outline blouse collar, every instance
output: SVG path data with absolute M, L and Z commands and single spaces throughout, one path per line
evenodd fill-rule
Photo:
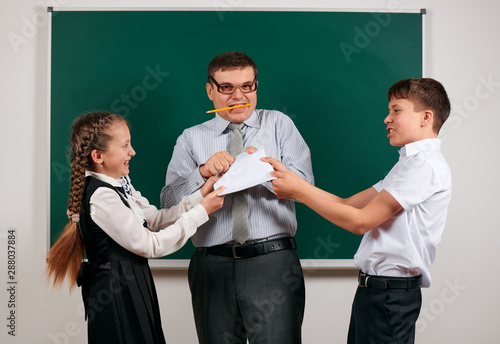
M 109 184 L 113 186 L 114 187 L 122 187 L 121 183 L 116 179 L 112 177 L 99 173 L 91 171 L 85 171 L 85 177 L 89 177 L 87 176 L 93 177 L 99 180 Z

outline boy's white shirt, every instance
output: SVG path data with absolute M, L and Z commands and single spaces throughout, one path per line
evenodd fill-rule
M 130 185 L 132 195 L 122 194 L 131 208 L 125 206 L 119 195 L 112 189 L 105 187 L 98 188 L 90 198 L 90 215 L 93 221 L 116 242 L 126 249 L 138 255 L 148 258 L 156 258 L 170 254 L 180 249 L 202 224 L 208 221 L 208 215 L 204 207 L 199 203 L 203 199 L 200 190 L 188 196 L 184 196 L 179 204 L 173 207 L 159 210 Z M 123 187 L 119 181 L 111 177 L 86 170 L 86 176 L 90 176 L 116 187 Z M 144 220 L 147 221 L 148 228 L 143 226 Z
M 405 145 L 399 150 L 400 156 L 399 160 L 384 179 L 373 186 L 379 192 L 384 189 L 392 195 L 403 208 L 400 212 L 379 226 L 365 233 L 358 249 L 354 257 L 355 263 L 363 272 L 373 275 L 400 277 L 406 277 L 422 275 L 421 287 L 428 287 L 431 282 L 429 267 L 435 259 L 437 247 L 440 243 L 446 220 L 447 210 L 451 195 L 451 172 L 447 163 L 440 151 L 441 143 L 440 139 L 425 139 Z

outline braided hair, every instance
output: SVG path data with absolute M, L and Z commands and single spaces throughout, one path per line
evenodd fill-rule
M 71 168 L 71 181 L 68 205 L 68 214 L 69 220 L 59 238 L 48 253 L 47 262 L 47 276 L 49 280 L 53 277 L 53 286 L 60 286 L 68 274 L 70 282 L 70 289 L 76 284 L 81 262 L 84 257 L 84 245 L 82 236 L 77 225 L 82 208 L 82 201 L 85 184 L 85 170 L 92 170 L 94 164 L 91 157 L 92 150 L 106 151 L 112 137 L 107 133 L 112 125 L 126 120 L 119 115 L 103 112 L 93 112 L 81 116 L 74 121 L 70 140 L 71 150 L 70 162 Z

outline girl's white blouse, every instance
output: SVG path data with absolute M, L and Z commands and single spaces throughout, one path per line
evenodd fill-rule
M 196 231 L 199 226 L 208 221 L 208 215 L 204 207 L 198 203 L 204 198 L 199 190 L 188 196 L 184 196 L 179 204 L 173 207 L 159 210 L 130 185 L 132 195 L 122 195 L 128 201 L 130 208 L 124 205 L 122 200 L 116 192 L 109 188 L 104 187 L 98 188 L 90 198 L 90 215 L 93 221 L 116 242 L 126 249 L 140 256 L 148 258 L 155 258 L 167 255 L 179 250 Z M 119 181 L 111 177 L 86 170 L 86 176 L 91 176 L 116 187 L 123 187 Z M 147 221 L 147 228 L 143 226 L 143 220 Z

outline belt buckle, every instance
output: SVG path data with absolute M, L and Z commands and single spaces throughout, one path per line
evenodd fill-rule
M 358 286 L 360 287 L 367 288 L 368 286 L 367 287 L 368 280 L 370 276 L 364 273 L 360 273 L 358 279 Z M 365 277 L 365 279 L 364 284 L 361 283 L 361 277 Z
M 241 247 L 247 247 L 250 245 L 233 245 L 232 248 L 233 258 L 236 259 L 248 258 L 250 256 L 237 256 L 236 252 L 236 248 Z

